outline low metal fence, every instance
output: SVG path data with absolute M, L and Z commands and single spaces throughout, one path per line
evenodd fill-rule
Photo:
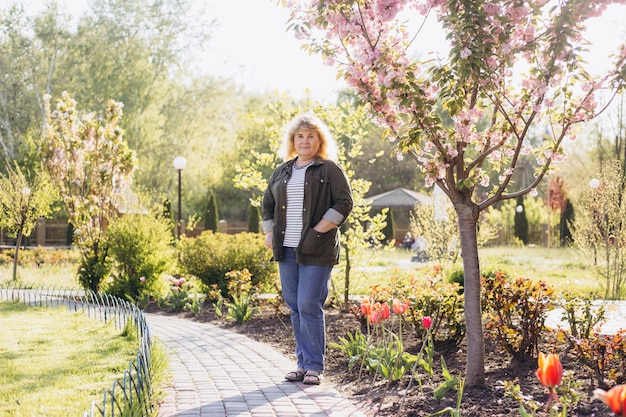
M 45 307 L 66 307 L 73 312 L 81 312 L 92 318 L 107 322 L 113 321 L 116 328 L 121 331 L 125 328 L 129 320 L 132 320 L 139 343 L 138 351 L 134 361 L 130 361 L 129 366 L 124 372 L 122 378 L 114 381 L 111 388 L 105 390 L 102 400 L 94 400 L 89 411 L 84 412 L 83 417 L 152 416 L 154 412 L 151 396 L 150 356 L 151 340 L 150 332 L 147 321 L 141 310 L 131 303 L 109 294 L 90 291 L 67 289 L 51 286 L 42 286 L 28 287 L 22 283 L 7 282 L 0 283 L 0 300 L 19 302 L 29 305 Z

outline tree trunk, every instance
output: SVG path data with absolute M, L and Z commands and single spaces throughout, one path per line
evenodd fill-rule
M 466 374 L 466 385 L 471 386 L 483 386 L 485 382 L 485 374 L 484 367 L 485 359 L 484 336 L 482 323 L 480 270 L 479 266 L 477 236 L 478 207 L 470 203 L 461 203 L 454 206 L 457 212 L 464 272 L 464 302 L 466 326 L 467 353 Z
M 20 229 L 17 235 L 16 241 L 16 245 L 14 258 L 13 273 L 13 281 L 17 281 L 17 266 L 18 260 L 19 248 L 21 244 L 22 236 L 22 230 Z
M 346 262 L 344 278 L 344 309 L 347 313 L 350 310 L 349 305 L 350 307 L 349 300 L 350 280 L 351 266 L 350 251 L 347 244 L 344 246 L 345 252 L 345 256 Z

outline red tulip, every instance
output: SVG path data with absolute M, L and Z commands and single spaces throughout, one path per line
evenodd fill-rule
M 387 303 L 383 303 L 380 310 L 382 319 L 385 320 L 389 319 L 390 315 L 390 309 L 388 304 Z
M 598 389 L 594 392 L 595 396 L 599 398 L 607 404 L 615 415 L 623 417 L 626 416 L 626 385 L 618 385 L 605 392 L 604 390 Z
M 394 299 L 393 302 L 393 310 L 395 314 L 397 314 L 401 315 L 405 313 L 407 309 L 409 304 L 407 300 L 407 302 L 402 302 L 402 301 L 398 299 Z
M 563 372 L 562 366 L 558 354 L 547 354 L 539 353 L 538 363 L 539 367 L 536 373 L 538 378 L 542 385 L 549 388 L 553 388 L 561 383 Z
M 424 316 L 422 319 L 422 324 L 425 329 L 430 329 L 430 328 L 432 324 L 432 317 L 428 316 Z
M 369 299 L 363 299 L 361 303 L 361 310 L 362 314 L 367 316 L 368 315 L 371 313 L 372 307 Z

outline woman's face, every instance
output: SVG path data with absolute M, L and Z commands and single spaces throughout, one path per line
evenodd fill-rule
M 315 158 L 319 150 L 321 143 L 317 130 L 305 128 L 301 128 L 296 131 L 294 137 L 294 148 L 299 158 L 306 161 Z

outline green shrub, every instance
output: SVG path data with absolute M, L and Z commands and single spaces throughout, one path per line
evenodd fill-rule
M 113 260 L 113 268 L 112 281 L 107 289 L 109 293 L 122 297 L 129 297 L 135 300 L 146 294 L 158 293 L 160 289 L 159 277 L 170 269 L 174 262 L 173 238 L 170 230 L 171 224 L 166 220 L 158 218 L 148 214 L 126 214 L 109 225 L 107 232 L 110 253 Z
M 108 257 L 108 245 L 104 241 L 92 246 L 86 245 L 82 250 L 82 254 L 77 273 L 78 280 L 82 288 L 96 292 L 100 291 L 101 284 L 109 276 L 111 269 L 111 263 Z
M 498 346 L 509 354 L 516 363 L 522 363 L 538 356 L 540 339 L 548 311 L 553 308 L 554 296 L 552 288 L 542 281 L 534 283 L 531 279 L 525 278 L 510 279 L 505 273 L 496 272 L 494 276 L 487 275 L 482 277 L 482 298 L 486 321 L 485 325 L 486 333 Z
M 256 286 L 265 286 L 276 277 L 276 265 L 270 261 L 272 255 L 270 250 L 265 247 L 263 235 L 251 233 L 243 233 L 232 235 L 204 231 L 201 235 L 195 238 L 182 239 L 180 247 L 180 265 L 184 273 L 198 277 L 204 285 L 208 287 L 217 284 L 223 296 L 229 296 L 225 275 L 230 271 L 247 269 L 252 275 L 252 284 Z

